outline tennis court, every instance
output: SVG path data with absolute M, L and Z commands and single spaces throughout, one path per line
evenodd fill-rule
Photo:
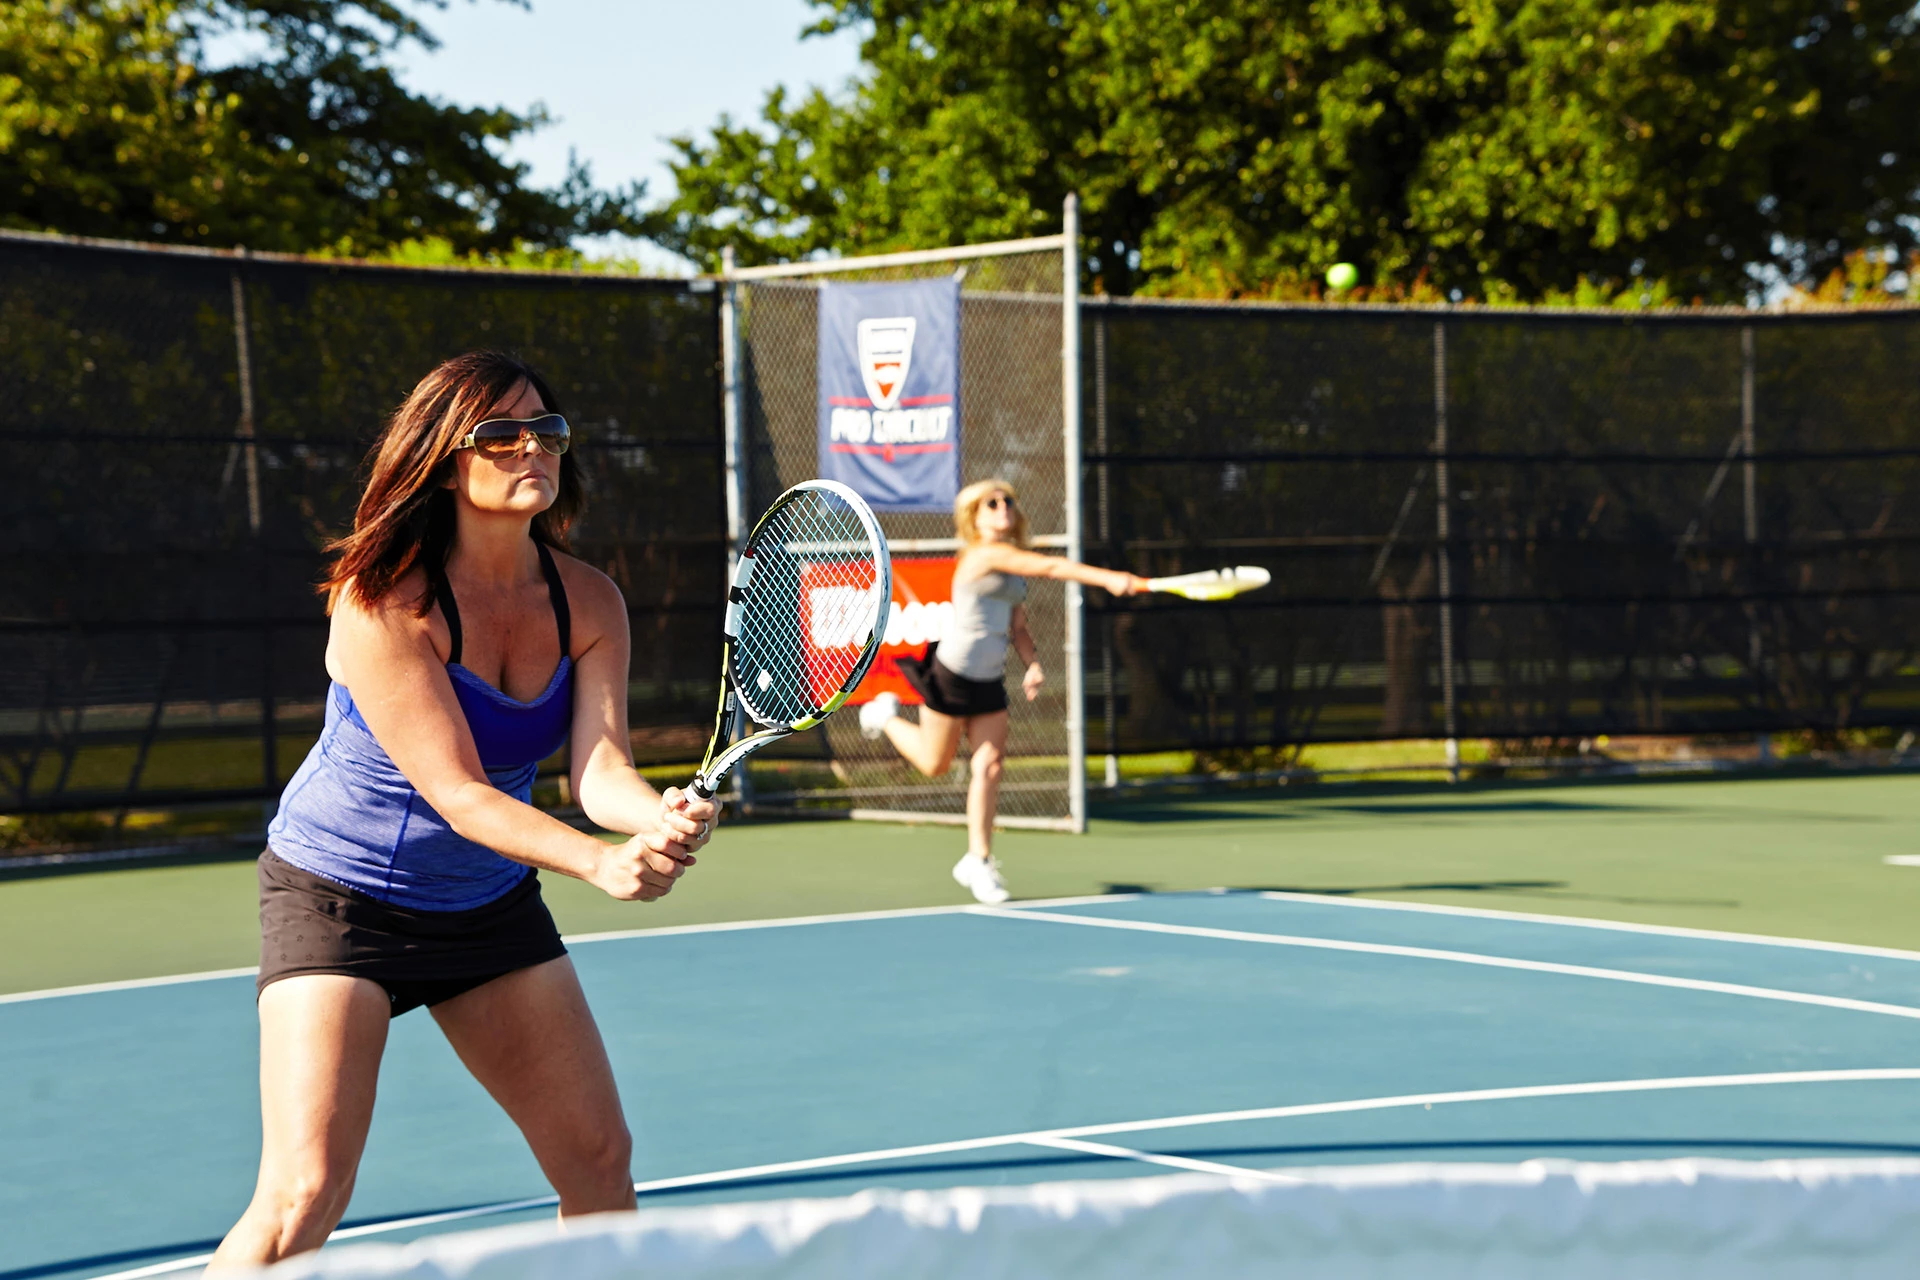
M 1884 777 L 1378 793 L 1327 788 L 1300 799 L 1250 798 L 1114 808 L 1087 838 L 1031 834 L 1005 849 L 1019 901 L 997 909 L 945 902 L 755 921 L 717 920 L 581 936 L 576 896 L 554 897 L 622 1081 L 645 1206 L 841 1194 L 861 1188 L 1017 1184 L 1199 1168 L 1269 1169 L 1385 1162 L 1920 1155 L 1920 951 L 1898 948 L 1920 894 L 1920 872 L 1884 862 L 1913 844 L 1913 779 Z M 10 996 L 0 1006 L 0 1067 L 20 1105 L 0 1113 L 1 1280 L 167 1273 L 208 1250 L 249 1194 L 257 1144 L 252 982 L 245 972 L 170 981 L 128 972 L 129 986 Z M 551 1216 L 545 1185 L 516 1132 L 463 1071 L 426 1017 L 397 1021 L 348 1232 L 381 1241 Z M 809 908 L 836 895 L 828 848 L 844 857 L 852 883 L 885 861 L 903 872 L 879 891 L 932 898 L 952 834 L 896 827 L 822 824 L 740 828 L 738 860 Z M 245 863 L 0 883 L 0 916 L 60 926 L 55 904 L 84 883 L 150 877 L 150 901 L 185 881 L 213 916 L 244 892 Z M 750 905 L 716 843 L 708 886 L 692 878 L 668 901 L 684 912 Z M 1038 900 L 1025 893 L 1107 871 L 1117 878 L 1082 895 Z M 1782 934 L 1795 919 L 1837 941 L 1734 936 L 1743 925 Z M 86 953 L 90 935 L 67 924 L 65 950 Z M 59 973 L 61 945 L 47 942 L 42 972 Z

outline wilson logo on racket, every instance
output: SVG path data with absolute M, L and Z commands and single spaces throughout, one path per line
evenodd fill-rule
M 876 598 L 873 573 L 865 567 L 840 564 L 807 564 L 801 569 L 799 631 L 805 642 L 803 661 L 813 698 L 823 702 L 838 689 L 854 656 L 872 643 L 880 614 L 880 601 Z
M 863 645 L 871 632 L 876 618 L 878 605 L 871 587 L 863 588 L 850 585 L 810 585 L 806 587 L 803 629 L 813 647 L 819 649 L 837 649 Z M 810 576 L 818 576 L 803 572 L 803 582 Z
M 793 733 L 812 728 L 845 703 L 873 663 L 886 630 L 892 591 L 891 558 L 872 510 L 851 488 L 831 480 L 804 481 L 780 496 L 752 530 L 733 573 L 723 625 L 722 680 L 714 733 L 690 790 L 709 798 L 726 774 L 750 754 Z

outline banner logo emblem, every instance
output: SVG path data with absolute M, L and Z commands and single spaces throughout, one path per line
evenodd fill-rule
M 817 474 L 849 485 L 880 512 L 949 512 L 960 483 L 960 281 L 952 275 L 927 279 L 855 284 L 822 283 L 818 288 L 816 362 Z
M 913 316 L 859 320 L 857 324 L 857 350 L 860 374 L 874 409 L 892 410 L 897 407 L 911 363 L 917 321 Z

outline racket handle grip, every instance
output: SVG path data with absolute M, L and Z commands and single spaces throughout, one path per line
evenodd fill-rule
M 715 793 L 713 788 L 709 785 L 704 776 L 696 775 L 689 785 L 688 790 L 695 795 L 704 800 L 711 799 Z

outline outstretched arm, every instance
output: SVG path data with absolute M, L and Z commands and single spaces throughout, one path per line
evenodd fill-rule
M 1050 556 L 1001 543 L 984 543 L 970 549 L 968 555 L 976 558 L 986 569 L 1025 577 L 1072 581 L 1102 588 L 1115 595 L 1137 594 L 1146 590 L 1146 580 L 1124 571 L 1106 569 L 1058 557 Z

